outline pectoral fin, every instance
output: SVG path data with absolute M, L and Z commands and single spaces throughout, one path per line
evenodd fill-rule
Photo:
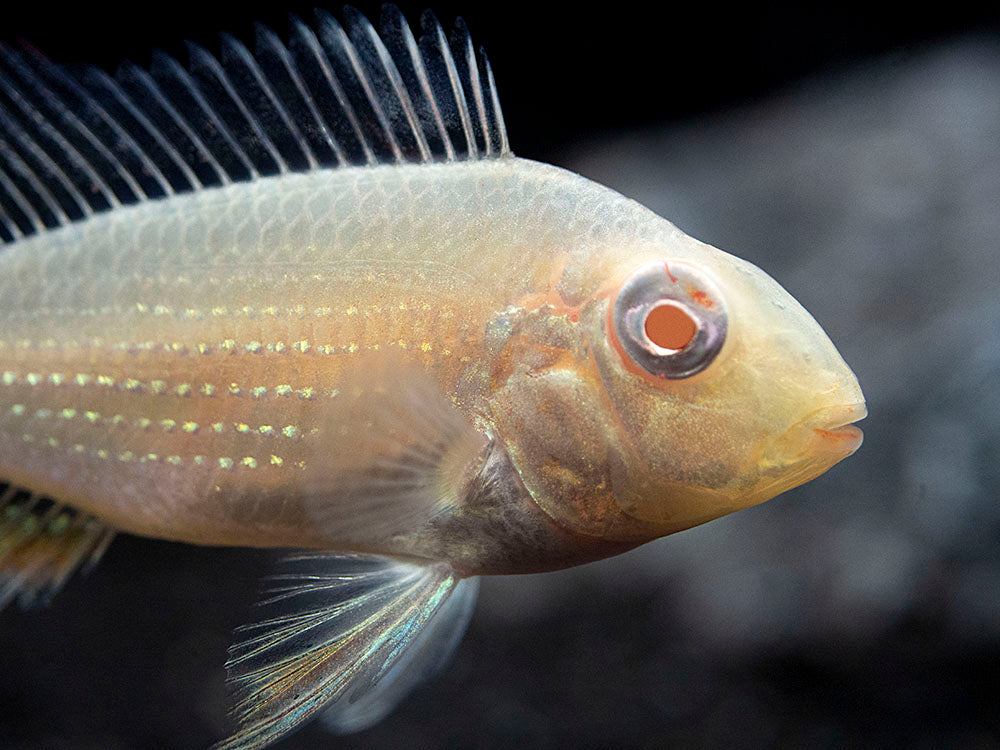
M 475 427 L 421 367 L 384 356 L 371 356 L 364 359 L 342 383 L 323 416 L 323 426 L 316 438 L 317 453 L 302 480 L 307 489 L 306 508 L 312 523 L 334 544 L 346 540 L 371 540 L 409 531 L 459 501 L 480 467 L 490 439 Z
M 0 610 L 16 598 L 25 607 L 48 601 L 75 571 L 92 567 L 100 558 L 116 532 L 95 518 L 13 486 L 7 486 L 0 494 Z
M 289 571 L 275 577 L 271 597 L 260 604 L 265 608 L 265 618 L 238 631 L 246 638 L 232 646 L 227 668 L 236 699 L 234 714 L 239 728 L 231 737 L 216 745 L 216 750 L 260 748 L 293 729 L 324 707 L 335 726 L 363 728 L 384 715 L 418 682 L 406 667 L 430 669 L 452 650 L 468 618 L 475 592 L 474 584 L 461 586 L 457 575 L 447 563 L 418 564 L 371 556 L 307 554 L 288 559 Z

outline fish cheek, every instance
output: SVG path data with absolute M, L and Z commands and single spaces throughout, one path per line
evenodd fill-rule
M 576 360 L 565 359 L 558 365 L 535 371 L 522 364 L 514 369 L 494 394 L 491 406 L 497 426 L 525 486 L 540 509 L 563 528 L 583 535 L 618 541 L 644 541 L 657 535 L 645 524 L 624 514 L 615 499 L 614 489 L 628 470 L 616 443 L 617 431 L 599 390 L 600 384 L 576 367 L 565 366 Z
M 595 370 L 618 430 L 617 438 L 627 471 L 615 476 L 615 498 L 623 513 L 639 522 L 652 524 L 662 536 L 693 526 L 745 506 L 739 499 L 745 489 L 742 474 L 744 446 L 733 434 L 733 415 L 719 382 L 732 368 L 716 361 L 710 370 L 684 380 L 652 383 L 627 371 L 606 335 L 604 311 L 596 308 L 583 317 Z

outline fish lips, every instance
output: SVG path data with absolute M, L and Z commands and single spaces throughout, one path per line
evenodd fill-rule
M 817 409 L 793 424 L 768 445 L 760 459 L 760 465 L 768 474 L 785 467 L 811 465 L 820 473 L 858 450 L 863 440 L 863 432 L 853 423 L 867 417 L 867 408 L 864 401 L 830 406 Z
M 863 441 L 863 431 L 853 423 L 865 418 L 868 413 L 866 403 L 861 402 L 819 409 L 807 419 L 801 429 L 811 429 L 821 451 L 839 454 L 843 459 L 859 449 Z
M 797 446 L 797 453 L 800 460 L 804 459 L 826 464 L 827 468 L 858 451 L 863 441 L 863 431 L 854 424 L 867 416 L 867 407 L 864 401 L 825 407 L 812 412 L 806 417 L 790 427 L 778 441 L 783 447 Z

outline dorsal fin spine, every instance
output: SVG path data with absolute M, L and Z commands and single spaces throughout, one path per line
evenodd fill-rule
M 42 135 L 85 175 L 92 192 L 99 193 L 112 208 L 122 205 L 120 199 L 100 174 L 97 167 L 76 147 L 53 119 L 45 116 L 40 109 L 18 90 L 15 90 L 9 79 L 4 81 L 8 94 L 22 113 Z M 93 135 L 70 110 L 58 105 L 58 99 L 46 85 L 24 65 L 22 61 L 4 45 L 0 45 L 0 56 L 23 80 L 58 118 L 63 120 L 63 127 L 74 130 L 86 141 L 93 139 Z M 80 191 L 78 195 L 91 211 L 94 207 L 86 197 L 86 192 Z
M 317 65 L 327 85 L 330 89 L 348 121 L 348 124 L 360 146 L 367 164 L 374 165 L 377 161 L 365 137 L 353 107 L 348 99 L 338 78 L 332 69 L 321 44 L 315 33 L 300 19 L 294 18 L 294 30 L 297 34 L 297 38 L 303 43 L 311 58 Z M 350 163 L 349 159 L 344 156 L 344 163 Z
M 40 231 L 44 226 L 30 202 L 4 170 L 0 169 L 0 186 L 24 217 L 34 231 Z M 0 220 L 2 220 L 6 231 L 15 239 L 23 237 L 24 233 L 13 216 L 11 216 L 9 211 L 4 210 L 0 215 Z
M 276 102 L 259 67 L 243 44 L 230 35 L 222 34 L 222 66 L 210 54 L 203 51 L 207 61 L 211 61 L 215 73 L 220 79 L 254 134 L 278 166 L 279 173 L 288 173 L 290 168 L 285 158 L 268 133 L 267 129 L 233 84 L 229 69 L 242 64 L 256 85 L 263 91 L 264 95 L 280 117 L 284 117 L 284 111 Z M 291 132 L 297 133 L 292 126 Z M 300 143 L 302 135 L 298 134 Z
M 428 10 L 423 13 L 422 22 L 425 33 L 430 36 L 431 43 L 436 46 L 445 66 L 452 95 L 455 100 L 467 145 L 469 158 L 474 158 L 478 155 L 478 151 L 473 133 L 473 128 L 464 94 L 452 54 L 447 39 L 441 26 L 433 12 Z
M 36 70 L 31 70 L 21 61 L 17 71 L 29 83 L 37 87 L 52 110 L 58 112 L 60 116 L 66 119 L 67 126 L 72 127 L 130 192 L 128 196 L 119 195 L 105 179 L 109 190 L 120 200 L 137 200 L 148 196 L 130 171 L 84 120 L 84 114 L 89 111 L 112 130 L 119 143 L 125 143 L 135 151 L 141 151 L 128 134 L 115 122 L 109 118 L 104 110 L 74 81 L 40 55 L 27 48 L 28 53 Z M 78 111 L 64 103 L 49 84 L 44 82 L 43 76 L 68 89 L 80 99 Z M 151 174 L 155 179 L 160 171 L 150 163 Z M 160 176 L 159 184 L 162 190 L 166 184 Z M 89 160 L 96 170 L 98 166 Z
M 53 193 L 42 176 L 27 160 L 28 156 L 50 174 L 56 185 L 65 193 L 69 200 L 84 217 L 92 213 L 90 206 L 82 197 L 70 179 L 35 140 L 33 136 L 22 128 L 0 108 L 0 126 L 12 135 L 14 140 L 27 152 L 18 155 L 21 162 L 32 176 L 33 182 L 39 185 L 39 197 L 51 196 L 52 203 L 45 201 L 59 224 L 68 223 L 71 219 L 64 205 Z M 0 75 L 0 89 L 4 89 L 5 79 Z
M 449 39 L 434 15 L 425 11 L 416 37 L 397 7 L 388 4 L 382 11 L 381 35 L 359 11 L 345 7 L 342 24 L 321 10 L 312 29 L 292 16 L 287 44 L 266 27 L 257 26 L 255 53 L 231 36 L 223 35 L 217 56 L 192 43 L 187 68 L 162 52 L 153 52 L 149 72 L 125 62 L 114 77 L 90 67 L 77 74 L 49 62 L 29 46 L 15 51 L 0 43 L 0 137 L 8 143 L 0 155 L 0 242 L 8 242 L 133 202 L 165 198 L 182 192 L 295 171 L 366 164 L 471 160 L 509 156 L 510 151 L 493 75 L 484 53 L 473 46 L 466 26 L 459 18 Z
M 386 28 L 390 28 L 401 36 L 407 57 L 417 81 L 418 86 L 430 111 L 432 121 L 445 150 L 445 157 L 447 161 L 454 161 L 456 157 L 455 151 L 439 108 L 430 83 L 427 71 L 416 40 L 408 24 L 397 7 L 390 5 L 386 5 L 383 14 L 383 24 Z
M 365 41 L 372 46 L 379 61 L 388 77 L 399 100 L 408 124 L 416 141 L 417 147 L 420 153 L 421 161 L 431 161 L 431 153 L 412 102 L 407 92 L 399 71 L 396 65 L 378 34 L 367 18 L 355 11 L 351 17 L 351 26 L 356 35 L 365 37 Z
M 463 20 L 459 18 L 455 25 L 455 44 L 458 48 L 467 74 L 464 78 L 468 82 L 469 90 L 466 94 L 470 95 L 475 105 L 476 112 L 483 137 L 485 154 L 488 156 L 492 155 L 492 150 L 485 106 L 483 99 L 476 56 L 468 30 Z
M 241 147 L 227 126 L 207 101 L 205 97 L 188 72 L 173 58 L 156 50 L 152 59 L 152 73 L 156 81 L 158 72 L 164 79 L 169 78 L 175 82 L 183 93 L 197 106 L 207 122 L 215 131 L 235 158 L 244 168 L 252 179 L 260 176 L 255 166 Z M 211 150 L 209 143 L 201 139 L 207 149 Z
M 187 188 L 192 189 L 201 184 L 197 177 L 172 143 L 164 136 L 159 127 L 153 125 L 150 121 L 122 90 L 119 84 L 102 70 L 89 66 L 82 75 L 82 81 L 85 86 L 102 88 L 135 122 L 156 144 L 164 153 L 172 165 L 180 171 L 187 181 Z M 166 184 L 166 194 L 176 193 L 175 187 L 148 153 L 142 149 L 150 165 L 146 168 L 154 168 Z
M 7 162 L 10 168 L 7 172 L 12 181 L 15 174 L 19 175 L 39 198 L 45 208 L 51 215 L 53 225 L 57 226 L 71 221 L 58 201 L 30 167 L 11 147 L 5 140 L 0 140 L 0 153 Z M 39 207 L 32 203 L 33 215 L 39 221 L 39 231 L 49 225 L 39 212 Z M 3 127 L 3 117 L 0 115 L 0 127 Z M 19 188 L 19 192 L 24 195 L 23 189 Z
M 189 65 L 192 76 L 201 73 L 200 82 L 205 86 L 210 79 L 215 82 L 232 103 L 243 120 L 256 137 L 257 141 L 277 167 L 277 171 L 282 173 L 287 171 L 287 167 L 269 139 L 260 129 L 259 125 L 234 88 L 225 71 L 217 59 L 202 47 L 188 41 Z M 231 122 L 226 122 L 226 127 L 233 146 L 249 166 L 254 177 L 261 174 L 257 164 L 245 147 Z M 192 79 L 193 85 L 197 87 L 204 100 L 208 102 L 207 92 Z M 221 114 L 213 113 L 219 122 L 225 121 Z M 223 53 L 226 48 L 224 35 Z
M 139 162 L 143 171 L 157 184 L 164 195 L 170 195 L 175 192 L 169 181 L 156 163 L 128 131 L 107 113 L 106 109 L 97 103 L 92 97 L 87 97 L 87 105 L 126 146 Z M 130 179 L 130 184 L 134 184 L 134 189 L 141 192 L 136 194 L 152 197 L 147 190 L 143 189 L 134 179 Z M 80 86 L 67 77 L 67 85 Z M 122 165 L 129 177 L 134 178 L 129 169 Z
M 510 148 L 506 128 L 496 87 L 493 71 L 485 52 L 481 47 L 480 51 L 487 77 L 487 82 L 490 92 L 494 117 L 494 122 L 499 135 L 499 155 L 510 154 Z
M 32 48 L 26 48 L 26 53 L 31 57 L 32 63 L 41 73 L 71 92 L 81 103 L 81 107 L 94 117 L 105 127 L 114 133 L 118 147 L 130 153 L 141 165 L 142 171 L 154 180 L 164 194 L 169 195 L 174 192 L 170 182 L 162 172 L 156 162 L 135 139 L 131 133 L 109 113 L 105 107 L 79 82 Z M 101 149 L 108 161 L 119 167 L 122 178 L 137 197 L 152 197 L 139 183 L 134 172 L 95 136 L 95 148 Z
M 223 168 L 207 145 L 160 89 L 149 72 L 126 60 L 118 70 L 118 78 L 122 83 L 131 82 L 144 96 L 148 96 L 151 103 L 160 109 L 180 132 L 197 153 L 197 158 L 211 169 L 221 184 L 229 184 L 231 180 L 227 172 Z M 191 164 L 181 156 L 182 160 L 193 177 L 192 187 L 204 187 L 206 183 L 195 175 Z
M 360 86 L 368 104 L 376 118 L 381 132 L 392 152 L 394 161 L 398 163 L 403 161 L 402 150 L 379 102 L 372 89 L 371 83 L 357 55 L 355 48 L 341 25 L 327 11 L 317 10 L 316 14 L 319 28 L 319 39 L 330 58 L 339 60 L 348 67 Z
M 294 64 L 289 49 L 270 28 L 262 24 L 256 24 L 256 44 L 258 56 L 269 53 L 275 57 L 294 88 L 299 98 L 309 113 L 310 121 L 309 125 L 319 134 L 337 161 L 338 165 L 346 163 L 339 145 L 331 133 L 317 107 L 312 94 L 303 80 L 300 72 Z M 318 166 L 323 162 L 312 145 L 306 142 L 306 150 L 311 164 Z M 289 23 L 295 23 L 292 18 Z
M 292 135 L 294 140 L 298 143 L 310 169 L 318 169 L 320 161 L 301 128 L 296 124 L 295 119 L 288 111 L 286 102 L 282 102 L 272 88 L 274 74 L 269 75 L 258 62 L 255 66 L 257 74 L 261 76 L 260 86 L 280 118 L 284 126 Z M 308 108 L 312 124 L 320 125 L 316 118 L 317 114 L 311 104 L 307 93 L 302 86 L 294 71 L 290 66 L 287 51 L 276 36 L 268 33 L 267 27 L 257 23 L 256 28 L 256 46 L 257 58 L 261 58 L 268 53 L 273 54 L 279 63 L 284 74 L 289 77 L 300 99 Z

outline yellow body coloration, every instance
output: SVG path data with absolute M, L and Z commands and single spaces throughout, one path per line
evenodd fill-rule
M 0 54 L 23 83 L 23 93 L 0 100 L 0 135 L 16 145 L 0 158 L 0 411 L 0 608 L 15 595 L 29 601 L 56 591 L 76 567 L 98 558 L 115 530 L 200 544 L 306 548 L 267 600 L 264 619 L 244 629 L 227 665 L 236 691 L 237 731 L 218 748 L 261 748 L 321 709 L 337 732 L 357 731 L 381 719 L 450 653 L 469 619 L 478 575 L 551 570 L 605 557 L 765 500 L 818 475 L 860 446 L 864 400 L 855 378 L 821 328 L 789 294 L 753 265 L 693 239 L 644 207 L 578 175 L 511 155 L 491 72 L 459 23 L 452 44 L 429 15 L 419 46 L 397 10 L 388 7 L 383 40 L 357 11 L 347 10 L 346 30 L 320 12 L 315 31 L 294 19 L 288 47 L 261 29 L 257 57 L 227 37 L 219 60 L 193 47 L 190 73 L 161 56 L 150 75 L 127 66 L 115 81 L 91 70 L 77 83 L 32 53 Z M 50 124 L 36 106 L 57 113 Z
M 640 206 L 570 173 L 514 158 L 462 165 L 363 168 L 275 178 L 121 209 L 15 245 L 0 257 L 2 437 L 8 447 L 0 459 L 0 476 L 98 515 L 122 530 L 192 542 L 265 546 L 328 546 L 340 540 L 315 534 L 293 503 L 305 464 L 346 448 L 323 439 L 324 416 L 345 372 L 375 351 L 425 370 L 471 421 L 502 439 L 540 507 L 571 531 L 618 541 L 648 540 L 765 499 L 824 470 L 849 452 L 794 426 L 829 428 L 855 420 L 861 397 L 853 377 L 813 319 L 771 280 L 749 264 L 690 239 Z M 649 382 L 626 369 L 603 331 L 608 299 L 630 269 L 651 259 L 697 263 L 718 277 L 730 307 L 731 330 L 722 356 L 707 370 L 683 381 Z M 254 486 L 279 492 L 263 508 Z M 496 333 L 497 321 L 517 323 L 511 331 Z M 808 419 L 832 409 L 825 422 Z

